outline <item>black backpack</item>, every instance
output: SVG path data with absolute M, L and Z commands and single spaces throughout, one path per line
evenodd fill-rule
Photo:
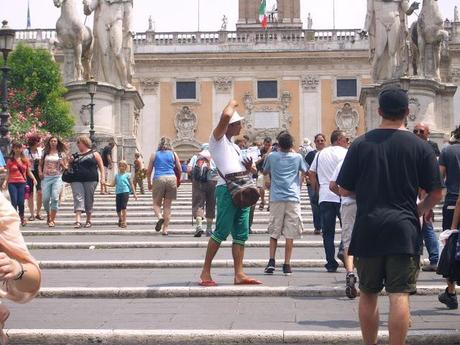
M 210 161 L 206 158 L 202 156 L 199 156 L 193 168 L 191 176 L 192 180 L 203 183 L 208 182 L 208 177 L 209 173 L 211 170 L 211 166 Z

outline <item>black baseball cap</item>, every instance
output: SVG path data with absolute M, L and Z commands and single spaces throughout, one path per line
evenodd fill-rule
M 389 115 L 393 115 L 397 116 L 405 112 L 409 105 L 409 101 L 407 91 L 402 89 L 398 87 L 390 87 L 381 91 L 379 95 L 379 106 L 385 114 Z

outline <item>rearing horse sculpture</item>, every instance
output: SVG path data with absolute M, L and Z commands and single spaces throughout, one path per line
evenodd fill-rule
M 61 15 L 56 24 L 57 37 L 59 46 L 64 49 L 70 49 L 74 51 L 75 71 L 75 80 L 90 79 L 91 73 L 91 63 L 93 47 L 93 38 L 91 29 L 83 24 L 76 10 L 76 0 L 53 0 L 56 7 L 61 8 Z
M 447 42 L 449 36 L 448 32 L 444 29 L 443 22 L 443 18 L 438 5 L 438 0 L 423 0 L 423 6 L 418 20 L 411 26 L 411 31 L 413 54 L 413 62 L 414 74 L 423 77 L 433 78 L 439 81 L 441 79 L 440 74 L 441 48 L 441 43 Z

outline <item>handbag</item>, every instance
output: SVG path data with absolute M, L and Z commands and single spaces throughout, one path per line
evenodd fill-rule
M 77 153 L 73 154 L 74 160 L 69 164 L 68 168 L 63 171 L 62 176 L 62 181 L 68 183 L 76 182 L 76 181 L 78 174 L 79 166 L 79 162 L 81 158 L 89 154 L 93 153 L 92 149 L 86 153 L 82 155 L 80 155 Z
M 178 188 L 181 184 L 181 176 L 182 172 L 180 168 L 179 170 L 176 165 L 177 159 L 176 160 L 176 155 L 173 151 L 174 160 L 175 164 L 174 165 L 174 171 L 176 178 L 176 183 Z
M 260 193 L 254 181 L 250 175 L 245 173 L 230 174 L 226 177 L 218 170 L 219 175 L 222 177 L 226 184 L 228 191 L 231 195 L 233 203 L 237 208 L 245 208 L 253 206 L 256 204 L 260 197 Z
M 319 201 L 319 191 L 313 191 L 315 192 L 311 195 L 311 199 L 310 200 L 312 205 L 318 205 Z M 317 182 L 319 186 L 318 170 L 318 166 L 319 162 L 320 151 L 318 151 L 317 155 L 318 155 L 316 163 L 316 168 Z

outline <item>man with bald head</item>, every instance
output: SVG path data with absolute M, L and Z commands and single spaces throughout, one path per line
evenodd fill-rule
M 425 245 L 428 251 L 430 264 L 428 265 L 424 265 L 422 269 L 424 271 L 436 271 L 439 258 L 439 249 L 438 240 L 434 231 L 433 225 L 434 215 L 432 209 L 428 214 L 424 216 L 422 230 Z M 429 126 L 423 122 L 421 123 L 417 123 L 414 128 L 414 134 L 416 135 L 421 139 L 428 142 L 432 148 L 438 158 L 440 154 L 439 146 L 434 142 L 429 140 L 430 133 Z M 423 199 L 424 195 L 420 195 L 420 198 Z M 421 194 L 425 194 L 422 191 Z
M 428 142 L 432 147 L 437 157 L 439 157 L 440 153 L 440 151 L 437 143 L 433 142 L 434 141 L 429 140 L 430 135 L 430 131 L 429 126 L 425 123 L 421 122 L 416 124 L 413 132 L 420 138 Z

